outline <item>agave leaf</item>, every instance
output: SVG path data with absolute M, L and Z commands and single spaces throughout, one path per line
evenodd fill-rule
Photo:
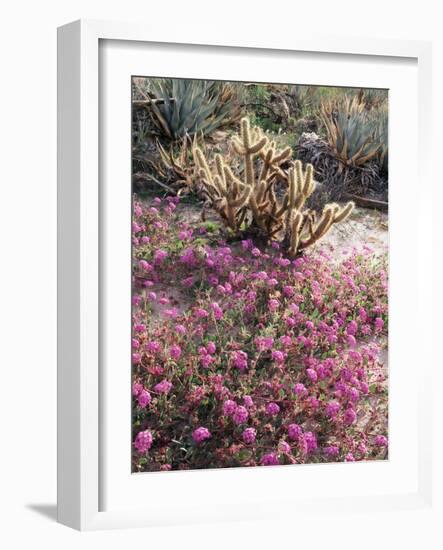
M 377 155 L 381 147 L 381 145 L 379 145 L 374 149 L 370 150 L 367 154 L 360 157 L 359 160 L 359 164 L 362 165 L 364 164 L 373 158 Z
M 151 107 L 151 108 L 161 128 L 165 133 L 168 137 L 172 139 L 173 136 L 168 121 L 164 118 L 157 105 L 153 103 L 152 102 Z

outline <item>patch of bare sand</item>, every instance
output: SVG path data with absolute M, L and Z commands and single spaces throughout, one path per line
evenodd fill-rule
M 350 218 L 346 221 L 342 223 L 333 225 L 331 229 L 325 237 L 311 248 L 312 251 L 322 249 L 334 255 L 339 261 L 342 254 L 354 248 L 360 250 L 365 246 L 370 248 L 377 254 L 387 253 L 389 236 L 388 229 L 388 214 L 382 212 L 360 208 L 355 208 Z

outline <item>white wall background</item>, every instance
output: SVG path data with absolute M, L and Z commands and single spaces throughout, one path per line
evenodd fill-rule
M 146 21 L 167 28 L 171 20 L 183 21 L 190 34 L 199 26 L 230 29 L 246 25 L 262 36 L 270 25 L 282 33 L 296 36 L 297 28 L 306 26 L 327 34 L 433 40 L 435 49 L 434 98 L 443 98 L 443 51 L 442 16 L 438 10 L 438 2 L 430 0 L 394 2 L 382 0 L 360 3 L 353 0 L 320 0 L 305 2 L 275 0 L 271 2 L 228 0 L 217 2 L 189 0 L 79 0 L 49 1 L 17 0 L 3 3 L 1 12 L 0 158 L 1 184 L 0 213 L 0 324 L 0 417 L 1 421 L 0 484 L 0 545 L 5 548 L 94 548 L 98 545 L 113 549 L 135 545 L 152 548 L 260 548 L 297 547 L 300 531 L 312 533 L 312 548 L 385 548 L 386 529 L 396 529 L 398 548 L 440 548 L 436 533 L 426 522 L 417 525 L 416 514 L 374 519 L 361 531 L 351 527 L 360 521 L 357 516 L 346 519 L 332 516 L 303 525 L 270 523 L 262 525 L 248 524 L 78 534 L 54 523 L 56 487 L 56 94 L 56 27 L 74 19 L 87 18 Z M 435 178 L 441 185 L 441 131 L 443 121 L 439 102 L 435 101 L 434 155 L 436 164 Z

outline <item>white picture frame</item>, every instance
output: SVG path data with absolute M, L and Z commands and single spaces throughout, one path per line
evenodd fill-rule
M 58 78 L 59 90 L 58 113 L 58 218 L 59 222 L 58 259 L 59 293 L 58 318 L 58 522 L 80 530 L 165 525 L 190 522 L 262 518 L 267 502 L 280 499 L 278 489 L 272 494 L 272 488 L 285 485 L 289 469 L 284 468 L 254 469 L 263 473 L 247 473 L 252 488 L 259 481 L 266 488 L 259 497 L 255 492 L 247 509 L 241 504 L 229 506 L 224 495 L 218 504 L 205 501 L 199 508 L 180 501 L 178 492 L 190 490 L 183 481 L 189 473 L 170 473 L 165 477 L 145 478 L 143 483 L 156 493 L 164 482 L 168 484 L 168 500 L 164 504 L 141 507 L 129 503 L 130 492 L 116 494 L 112 508 L 104 511 L 101 484 L 110 483 L 103 462 L 104 435 L 108 409 L 100 403 L 103 368 L 99 349 L 102 301 L 108 297 L 101 283 L 103 260 L 102 231 L 108 227 L 99 221 L 104 207 L 100 187 L 100 156 L 102 147 L 99 121 L 101 109 L 99 90 L 101 63 L 108 63 L 110 58 L 101 56 L 100 46 L 108 40 L 129 48 L 140 43 L 190 47 L 186 32 L 177 30 L 169 38 L 162 31 L 142 25 L 99 21 L 78 21 L 60 28 L 58 36 Z M 423 42 L 316 36 L 298 32 L 295 38 L 276 36 L 255 40 L 247 33 L 237 37 L 206 36 L 203 31 L 198 38 L 193 38 L 195 49 L 210 58 L 216 48 L 228 48 L 232 61 L 246 52 L 271 52 L 276 57 L 299 51 L 314 56 L 329 55 L 357 59 L 381 58 L 389 60 L 393 67 L 404 60 L 412 60 L 417 72 L 418 94 L 416 100 L 418 146 L 409 157 L 413 167 L 417 164 L 419 182 L 430 182 L 429 164 L 431 65 L 431 44 Z M 327 497 L 314 490 L 312 498 L 287 496 L 281 509 L 275 508 L 275 517 L 290 516 L 295 511 L 308 514 L 334 507 L 340 513 L 348 513 L 357 503 L 362 511 L 432 510 L 432 491 L 431 402 L 424 391 L 432 374 L 432 350 L 429 346 L 423 357 L 412 420 L 417 427 L 415 462 L 409 465 L 417 475 L 404 490 L 355 494 L 349 492 Z M 417 282 L 417 315 L 431 315 L 432 289 L 421 283 L 429 274 L 432 245 L 426 242 L 415 255 L 420 266 Z M 193 484 L 202 487 L 218 480 L 219 489 L 225 482 L 222 477 L 226 472 L 194 472 Z M 424 235 L 431 230 L 432 218 L 426 214 L 423 202 L 416 200 L 417 215 L 416 228 Z M 353 472 L 347 482 L 350 489 L 366 473 L 349 465 L 335 465 L 335 474 L 340 477 L 342 466 Z M 236 469 L 230 475 L 231 484 L 243 484 L 244 469 Z M 325 466 L 318 475 L 323 480 L 329 473 Z M 115 196 L 107 204 L 112 209 L 119 197 Z M 125 408 L 116 402 L 124 422 Z M 399 401 L 397 418 L 404 404 Z M 127 149 L 121 153 L 129 161 Z M 406 251 L 399 249 L 398 259 Z

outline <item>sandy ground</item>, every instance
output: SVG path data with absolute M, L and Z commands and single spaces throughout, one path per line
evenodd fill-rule
M 360 208 L 355 208 L 349 220 L 339 224 L 335 224 L 323 240 L 315 244 L 312 249 L 321 248 L 328 250 L 333 251 L 337 254 L 353 248 L 360 249 L 364 246 L 371 248 L 376 253 L 383 253 L 388 251 L 388 214 L 372 210 Z
M 376 253 L 380 253 L 387 252 L 388 246 L 388 214 L 374 210 L 356 207 L 348 220 L 339 224 L 335 224 L 324 238 L 313 246 L 310 250 L 314 250 L 322 248 L 337 254 L 349 250 L 353 248 L 360 249 L 364 246 L 370 247 Z M 198 204 L 192 204 L 180 203 L 177 212 L 181 219 L 191 224 L 199 224 L 201 215 L 201 206 Z M 220 225 L 220 219 L 215 212 L 208 210 L 206 214 L 206 220 Z

